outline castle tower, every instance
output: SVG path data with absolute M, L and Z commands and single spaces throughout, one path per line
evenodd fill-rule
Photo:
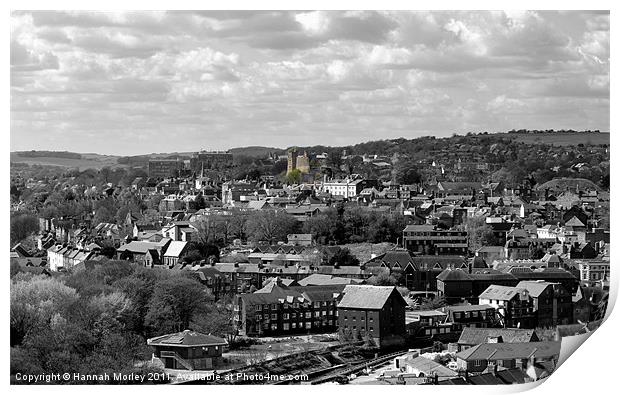
M 298 156 L 296 162 L 296 167 L 301 173 L 308 174 L 310 171 L 310 165 L 309 158 L 306 151 L 302 156 Z
M 288 152 L 288 156 L 287 161 L 288 161 L 287 166 L 287 174 L 288 174 L 293 170 L 297 168 L 297 161 L 298 155 L 297 150 L 294 148 Z

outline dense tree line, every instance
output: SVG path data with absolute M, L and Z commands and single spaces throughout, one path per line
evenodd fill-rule
M 18 213 L 16 214 L 12 214 L 10 218 L 10 241 L 12 246 L 24 240 L 25 238 L 39 230 L 39 225 L 36 216 L 26 213 Z
M 78 271 L 51 278 L 19 272 L 11 278 L 10 305 L 11 374 L 22 373 L 36 374 L 54 372 L 97 373 L 123 373 L 157 371 L 155 367 L 143 362 L 150 360 L 150 351 L 146 344 L 146 338 L 189 329 L 226 337 L 231 336 L 230 301 L 214 302 L 213 296 L 191 273 L 152 269 L 148 269 L 122 261 L 108 261 L 88 271 Z
M 237 210 L 232 210 L 230 215 L 213 215 L 204 220 L 198 221 L 194 223 L 198 230 L 198 237 L 202 242 L 222 246 L 226 246 L 235 239 L 246 240 L 252 242 L 263 242 L 274 243 L 287 241 L 287 234 L 296 233 L 300 230 L 299 222 L 291 215 L 286 213 L 286 211 L 277 209 L 266 209 L 250 212 L 244 212 Z
M 304 233 L 311 233 L 319 244 L 340 244 L 364 242 L 369 242 L 373 243 L 386 242 L 396 243 L 401 236 L 407 221 L 403 215 L 396 213 L 379 213 L 358 207 L 351 207 L 337 206 L 329 209 L 308 219 L 303 225 L 302 229 Z

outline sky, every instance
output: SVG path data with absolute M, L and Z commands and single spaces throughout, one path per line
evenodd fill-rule
M 501 132 L 513 129 L 597 129 L 609 132 L 610 21 L 608 12 L 555 11 L 439 11 L 435 12 L 371 11 L 141 11 L 125 12 L 15 11 L 11 14 L 10 77 L 11 150 L 61 150 L 119 155 L 223 149 L 256 145 L 274 147 L 318 145 L 340 146 L 381 139 L 433 135 L 439 137 L 470 132 Z

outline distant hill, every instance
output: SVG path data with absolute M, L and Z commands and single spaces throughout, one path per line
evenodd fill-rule
M 229 150 L 233 155 L 241 155 L 260 158 L 265 157 L 271 153 L 280 154 L 284 154 L 287 150 L 280 148 L 267 147 L 257 146 L 251 146 L 245 147 L 233 148 Z
M 55 166 L 70 168 L 77 168 L 84 170 L 89 168 L 100 169 L 104 167 L 116 167 L 123 166 L 117 162 L 118 156 L 101 155 L 92 153 L 84 154 L 75 153 L 63 151 L 21 151 L 10 153 L 10 163 L 22 163 L 30 165 Z
M 499 133 L 456 135 L 451 137 L 439 138 L 432 136 L 427 136 L 410 139 L 401 138 L 386 140 L 378 140 L 363 142 L 353 145 L 341 147 L 335 147 L 320 145 L 309 147 L 296 147 L 310 153 L 319 153 L 345 149 L 350 153 L 359 154 L 372 154 L 381 153 L 387 155 L 409 153 L 434 149 L 446 149 L 454 143 L 476 145 L 480 144 L 484 140 L 494 142 L 507 142 L 511 140 L 517 143 L 552 145 L 557 146 L 610 144 L 610 133 L 566 131 L 513 131 L 506 133 Z M 189 159 L 194 152 L 153 153 L 144 155 L 126 156 L 119 156 L 101 155 L 92 153 L 84 154 L 62 151 L 22 151 L 11 153 L 11 163 L 21 163 L 68 167 L 72 168 L 77 167 L 81 170 L 88 168 L 100 169 L 105 166 L 115 167 L 120 166 L 137 166 L 146 167 L 150 158 L 172 158 Z M 266 158 L 270 153 L 281 155 L 286 153 L 288 149 L 260 146 L 250 146 L 233 148 L 229 150 L 233 155 L 257 158 Z
M 536 189 L 541 190 L 547 189 L 556 190 L 579 189 L 583 191 L 590 189 L 598 191 L 603 190 L 601 188 L 591 181 L 586 179 L 580 178 L 568 178 L 555 178 L 540 185 L 536 186 Z
M 582 144 L 589 145 L 610 144 L 610 133 L 598 133 L 576 132 L 555 132 L 533 133 L 506 133 L 504 136 L 526 144 L 546 144 L 560 146 L 566 146 Z

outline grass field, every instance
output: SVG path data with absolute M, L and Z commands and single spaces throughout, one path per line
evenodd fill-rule
M 80 171 L 90 168 L 96 169 L 100 169 L 107 166 L 112 168 L 125 166 L 117 163 L 117 157 L 113 156 L 108 156 L 93 154 L 82 154 L 82 159 L 77 159 L 53 157 L 25 157 L 21 156 L 17 153 L 10 153 L 10 161 L 13 163 L 25 163 L 31 165 L 53 166 L 57 166 L 69 168 L 79 168 Z
M 610 133 L 543 133 L 541 134 L 506 134 L 506 136 L 511 137 L 520 142 L 531 144 L 549 144 L 559 146 L 565 146 L 582 144 L 589 145 L 610 144 Z

